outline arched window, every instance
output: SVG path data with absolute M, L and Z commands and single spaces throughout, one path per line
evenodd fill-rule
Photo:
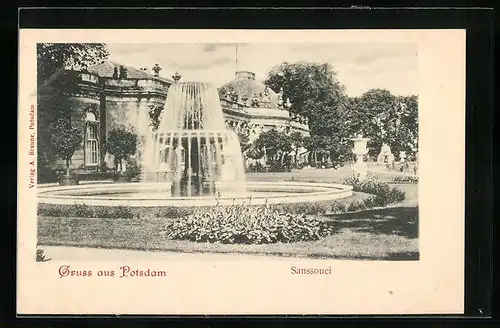
M 86 142 L 85 151 L 85 157 L 86 165 L 91 166 L 98 165 L 99 159 L 99 141 L 98 143 L 99 135 L 99 123 L 96 119 L 95 114 L 91 112 L 86 112 L 86 127 L 85 144 Z

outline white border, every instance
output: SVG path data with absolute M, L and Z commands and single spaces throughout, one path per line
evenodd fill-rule
M 418 314 L 463 313 L 464 283 L 465 83 L 465 30 L 313 30 L 306 31 L 178 30 L 46 30 L 24 29 L 20 33 L 18 212 L 18 260 L 17 311 L 24 314 L 288 314 Z M 419 46 L 420 166 L 419 200 L 420 208 L 420 261 L 409 262 L 345 261 L 293 259 L 273 259 L 228 261 L 199 257 L 183 261 L 132 261 L 125 263 L 119 261 L 62 263 L 53 260 L 42 264 L 35 262 L 36 232 L 36 188 L 28 189 L 29 160 L 27 153 L 29 138 L 27 127 L 29 106 L 35 103 L 35 46 L 35 42 L 97 42 L 130 43 L 145 42 L 308 42 L 312 43 L 335 42 L 417 42 Z M 70 264 L 76 269 L 96 269 L 116 268 L 123 264 L 167 270 L 168 277 L 161 279 L 58 278 L 57 269 L 61 264 Z M 290 265 L 303 266 L 331 266 L 333 274 L 326 276 L 290 276 Z

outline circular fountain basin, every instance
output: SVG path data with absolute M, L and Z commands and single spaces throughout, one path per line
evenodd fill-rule
M 39 203 L 50 204 L 81 204 L 99 206 L 125 206 L 140 207 L 163 206 L 178 206 L 187 207 L 240 204 L 244 203 L 252 205 L 277 204 L 307 202 L 314 202 L 344 198 L 353 195 L 352 187 L 338 184 L 309 183 L 305 182 L 246 182 L 246 192 L 225 193 L 219 196 L 183 197 L 171 197 L 170 192 L 171 183 L 153 183 L 125 183 L 121 184 L 105 183 L 70 186 L 38 185 L 37 197 Z

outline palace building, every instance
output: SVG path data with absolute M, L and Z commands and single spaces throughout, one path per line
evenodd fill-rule
M 77 90 L 69 95 L 72 103 L 83 111 L 86 119 L 83 145 L 71 158 L 71 168 L 77 171 L 90 172 L 114 168 L 113 158 L 105 152 L 107 134 L 113 129 L 124 126 L 138 135 L 138 150 L 141 143 L 151 131 L 150 111 L 155 108 L 164 106 L 170 84 L 177 82 L 182 77 L 177 74 L 168 79 L 161 77 L 159 73 L 162 68 L 156 64 L 150 71 L 146 68 L 137 69 L 109 61 L 90 67 L 86 71 L 76 72 L 74 82 Z M 277 93 L 256 80 L 254 72 L 238 71 L 233 79 L 218 90 L 227 126 L 239 134 L 247 134 L 250 141 L 255 140 L 261 132 L 272 128 L 289 133 L 297 131 L 305 135 L 309 134 L 307 118 L 292 115 L 288 110 L 290 103 L 283 99 L 282 90 Z M 65 165 L 64 161 L 57 161 L 56 166 L 61 167 Z M 305 149 L 301 160 L 306 160 Z

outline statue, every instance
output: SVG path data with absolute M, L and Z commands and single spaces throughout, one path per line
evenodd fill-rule
M 391 151 L 390 146 L 384 143 L 381 148 L 381 150 L 379 154 L 377 159 L 377 163 L 384 164 L 392 164 L 394 161 L 394 156 Z
M 252 107 L 259 107 L 259 101 L 260 99 L 257 93 L 255 92 L 254 92 L 252 97 L 251 104 Z
M 152 69 L 153 73 L 154 71 L 154 76 L 157 77 L 159 77 L 159 72 L 163 69 L 158 65 L 160 64 L 155 64 L 153 68 Z
M 263 105 L 262 107 L 270 108 L 270 102 L 271 104 L 270 94 L 268 93 L 267 86 L 266 88 L 263 95 L 262 93 L 260 94 L 262 101 Z
M 122 79 L 122 78 L 125 79 L 127 78 L 127 71 L 125 67 L 124 66 L 120 66 L 119 71 L 119 77 L 117 78 Z
M 182 77 L 177 71 L 172 77 L 172 79 L 176 82 L 178 82 Z M 154 75 L 157 76 L 159 75 Z M 160 69 L 161 71 L 161 68 Z
M 281 88 L 280 91 L 277 96 L 278 96 L 277 99 L 277 106 L 279 109 L 283 109 L 283 88 Z
M 249 104 L 248 100 L 249 100 L 248 96 L 244 94 L 241 98 L 243 105 L 248 106 Z

